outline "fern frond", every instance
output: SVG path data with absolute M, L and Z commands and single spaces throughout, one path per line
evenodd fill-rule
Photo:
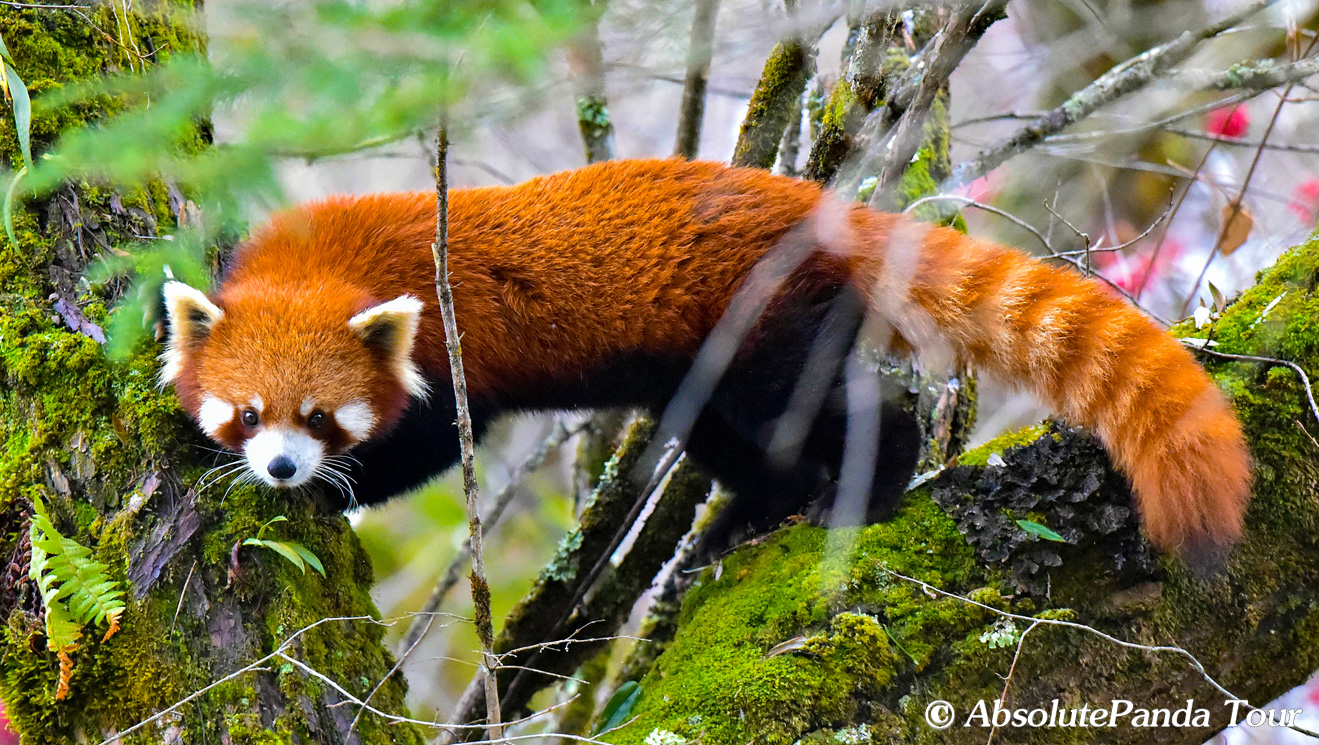
M 108 568 L 92 557 L 91 550 L 62 535 L 44 513 L 44 506 L 38 505 L 32 523 L 31 541 L 34 553 L 39 549 L 44 555 L 43 567 L 38 579 L 43 599 L 49 608 L 53 601 L 62 601 L 66 606 L 72 619 L 79 624 L 100 624 L 122 613 L 125 609 L 124 594 L 117 582 L 108 577 Z

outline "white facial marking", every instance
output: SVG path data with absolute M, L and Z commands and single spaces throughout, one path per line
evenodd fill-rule
M 211 395 L 206 395 L 203 399 L 198 411 L 197 418 L 200 427 L 208 435 L 214 437 L 222 427 L 232 421 L 236 413 L 236 408 L 231 404 Z
M 375 425 L 376 418 L 368 403 L 360 399 L 349 402 L 334 411 L 334 417 L 337 424 L 357 441 L 361 441 L 367 439 Z
M 309 397 L 303 401 L 300 407 L 300 414 L 305 418 L 310 415 L 310 414 L 315 407 L 315 400 Z
M 259 413 L 264 413 L 264 403 L 260 396 L 253 396 L 249 403 L 251 407 Z
M 324 448 L 321 442 L 299 430 L 282 427 L 264 428 L 245 443 L 243 449 L 248 466 L 253 472 L 271 486 L 283 488 L 298 486 L 308 481 L 318 469 L 324 455 Z M 283 474 L 280 469 L 287 469 L 290 463 L 293 469 L 291 473 Z M 271 473 L 273 465 L 280 475 Z

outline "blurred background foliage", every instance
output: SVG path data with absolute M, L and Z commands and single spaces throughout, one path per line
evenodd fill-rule
M 144 190 L 143 203 L 168 202 L 183 228 L 168 237 L 151 232 L 97 251 L 104 262 L 87 289 L 123 301 L 107 319 L 114 351 L 140 345 L 151 328 L 156 291 L 166 272 L 205 286 L 249 225 L 283 204 L 331 193 L 433 188 L 433 129 L 443 107 L 452 128 L 451 173 L 455 187 L 507 183 L 585 163 L 566 45 L 580 30 L 583 17 L 598 14 L 606 99 L 618 157 L 666 156 L 671 152 L 694 6 L 685 0 L 516 0 L 207 2 L 195 17 L 197 32 L 210 40 L 206 57 L 173 52 L 168 39 L 151 35 L 149 18 L 157 1 L 78 2 L 3 9 L 1 32 L 34 102 L 29 122 L 35 166 L 18 184 L 16 199 L 45 195 L 67 180 L 93 191 L 102 183 Z M 1157 228 L 1119 253 L 1095 254 L 1093 268 L 1167 319 L 1184 317 L 1186 303 L 1210 302 L 1209 281 L 1228 294 L 1252 283 L 1254 272 L 1313 230 L 1319 211 L 1319 93 L 1302 84 L 1285 100 L 1279 91 L 1256 97 L 1191 92 L 1176 86 L 1151 86 L 957 192 L 1004 207 L 1067 250 L 1085 246 L 1082 236 L 1114 246 Z M 1223 0 L 1015 1 L 953 75 L 951 84 L 952 160 L 956 163 L 1019 127 L 1022 118 L 1060 102 L 1114 64 L 1228 11 Z M 849 15 L 865 15 L 864 3 L 802 2 L 794 16 L 780 0 L 723 0 L 718 11 L 699 156 L 727 161 L 764 61 L 778 40 L 823 28 L 798 140 L 800 161 L 776 166 L 792 173 L 806 156 L 825 100 L 847 69 Z M 458 481 L 453 473 L 412 497 L 357 517 L 357 529 L 376 566 L 376 599 L 386 617 L 418 609 L 467 533 Z M 522 595 L 576 515 L 572 445 L 519 485 L 517 500 L 486 546 L 497 619 Z M 1199 50 L 1184 67 L 1219 71 L 1244 59 L 1297 57 L 1314 38 L 1315 3 L 1289 0 Z M 415 712 L 446 711 L 471 675 L 477 644 L 467 624 L 450 624 L 430 634 L 405 666 Z M 489 437 L 478 459 L 485 494 L 497 490 L 550 430 L 545 417 L 504 421 Z M 58 25 L 69 38 L 104 37 L 114 52 L 97 69 L 42 73 L 61 66 L 61 50 L 27 46 L 23 31 L 32 24 Z M 1035 403 L 984 387 L 979 440 L 1040 415 Z M 1244 188 L 1255 222 L 1249 238 L 1229 257 L 1214 255 L 1222 208 Z M 1032 235 L 991 215 L 969 212 L 969 228 L 1036 251 Z M 470 616 L 465 586 L 457 587 L 443 610 Z M 15 153 L 19 132 L 9 118 L 0 123 L 0 145 Z M 92 110 L 114 114 L 84 126 Z M 110 278 L 134 274 L 132 289 Z

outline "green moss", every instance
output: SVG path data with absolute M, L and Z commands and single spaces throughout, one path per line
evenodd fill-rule
M 750 100 L 732 160 L 733 164 L 767 169 L 772 167 L 794 103 L 804 90 L 813 67 L 813 52 L 808 46 L 796 41 L 785 41 L 777 45 L 767 60 L 760 80 Z
M 782 530 L 761 543 L 728 556 L 717 570 L 709 570 L 687 595 L 679 621 L 680 632 L 641 683 L 643 693 L 635 712 L 639 720 L 618 733 L 615 742 L 640 742 L 656 727 L 708 743 L 743 742 L 755 735 L 764 743 L 790 743 L 804 734 L 824 727 L 845 726 L 864 704 L 902 675 L 927 663 L 934 650 L 923 638 L 980 633 L 987 612 L 952 602 L 928 602 L 916 587 L 893 578 L 886 569 L 942 585 L 979 585 L 987 578 L 969 560 L 969 551 L 949 519 L 923 497 L 907 500 L 895 521 L 857 530 L 830 532 L 804 525 Z

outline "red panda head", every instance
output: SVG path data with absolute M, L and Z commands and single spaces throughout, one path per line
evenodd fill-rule
M 215 301 L 186 284 L 171 281 L 163 288 L 170 333 L 162 360 L 161 383 L 174 385 L 183 405 L 210 438 L 243 456 L 252 474 L 274 487 L 298 487 L 317 477 L 338 482 L 335 456 L 368 439 L 382 434 L 394 425 L 412 397 L 425 397 L 427 385 L 410 358 L 423 303 L 409 294 L 381 303 L 360 291 L 315 279 L 292 285 L 257 280 L 226 286 Z

